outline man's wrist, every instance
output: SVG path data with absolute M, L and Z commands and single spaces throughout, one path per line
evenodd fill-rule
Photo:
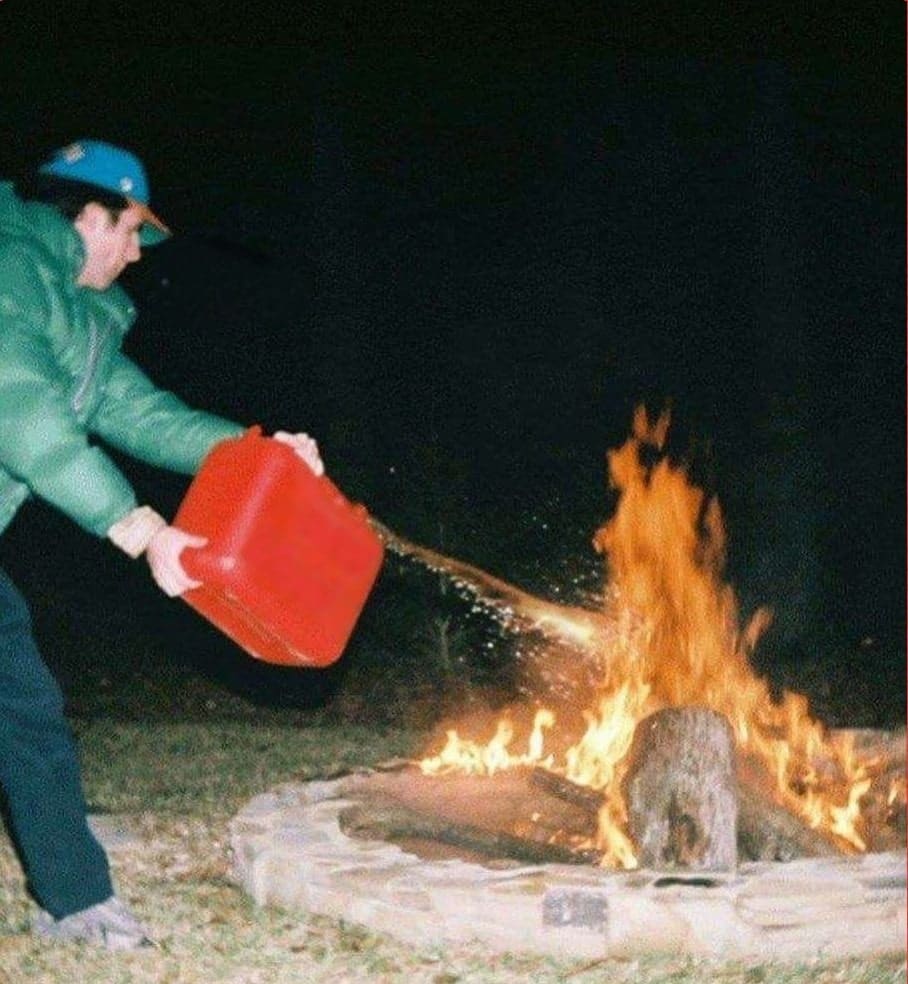
M 107 536 L 117 547 L 135 560 L 144 552 L 155 535 L 168 525 L 165 519 L 149 506 L 142 506 L 134 509 L 108 529 Z

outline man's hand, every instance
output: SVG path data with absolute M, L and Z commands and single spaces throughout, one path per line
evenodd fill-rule
M 201 586 L 201 582 L 193 580 L 185 571 L 180 561 L 180 554 L 185 547 L 202 547 L 208 542 L 206 538 L 190 534 L 172 526 L 164 526 L 153 536 L 146 549 L 146 558 L 149 564 L 153 578 L 164 593 L 170 597 L 176 597 L 191 589 Z
M 320 457 L 316 441 L 304 433 L 292 434 L 281 430 L 272 435 L 274 439 L 290 446 L 301 459 L 306 463 L 316 476 L 324 475 L 324 466 Z
M 148 506 L 142 506 L 133 510 L 108 529 L 107 536 L 114 544 L 134 559 L 145 553 L 154 580 L 168 597 L 175 597 L 193 588 L 199 587 L 201 583 L 190 578 L 180 563 L 180 554 L 185 547 L 202 547 L 209 541 L 205 538 L 189 534 L 173 526 L 169 526 L 163 518 Z

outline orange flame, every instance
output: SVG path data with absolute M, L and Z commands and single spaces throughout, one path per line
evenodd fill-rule
M 573 611 L 563 616 L 574 639 L 591 649 L 605 645 L 603 678 L 590 702 L 595 709 L 584 714 L 587 730 L 556 765 L 552 756 L 544 759 L 543 732 L 555 725 L 552 711 L 538 712 L 527 753 L 515 756 L 506 750 L 514 735 L 510 722 L 500 722 L 495 737 L 482 747 L 451 732 L 442 753 L 421 763 L 424 772 L 464 771 L 483 774 L 520 765 L 543 765 L 580 784 L 604 791 L 595 846 L 602 852 L 603 864 L 636 867 L 633 846 L 625 831 L 626 810 L 620 791 L 622 771 L 637 722 L 647 715 L 666 706 L 701 705 L 722 713 L 730 720 L 739 748 L 760 758 L 775 780 L 780 800 L 814 827 L 824 829 L 858 851 L 867 849 L 860 831 L 860 802 L 872 784 L 849 742 L 829 740 L 821 724 L 810 717 L 805 697 L 787 692 L 778 703 L 772 699 L 767 684 L 752 671 L 748 657 L 772 618 L 767 610 L 759 610 L 742 630 L 734 590 L 722 580 L 725 558 L 725 534 L 720 505 L 692 483 L 684 470 L 663 457 L 650 467 L 643 463 L 643 449 L 663 450 L 669 425 L 667 412 L 651 423 L 643 407 L 635 412 L 632 435 L 622 447 L 608 453 L 610 478 L 621 495 L 614 516 L 594 535 L 594 547 L 606 556 L 609 577 L 603 622 L 614 628 L 606 637 Z M 547 605 L 546 617 L 558 619 Z

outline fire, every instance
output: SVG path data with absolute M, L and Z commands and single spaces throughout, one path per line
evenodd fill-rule
M 521 755 L 511 754 L 508 750 L 514 735 L 514 729 L 510 719 L 504 718 L 497 723 L 496 733 L 485 746 L 469 740 L 462 740 L 455 728 L 446 732 L 447 742 L 438 755 L 421 760 L 421 769 L 426 774 L 441 775 L 451 772 L 486 775 L 492 775 L 503 769 L 520 766 L 539 765 L 550 769 L 554 763 L 554 756 L 543 758 L 544 730 L 554 725 L 554 715 L 549 709 L 539 709 L 536 713 L 532 732 L 529 738 L 527 752 Z
M 829 740 L 821 724 L 810 717 L 805 697 L 788 692 L 774 702 L 766 683 L 752 671 L 748 657 L 772 618 L 762 609 L 742 628 L 734 591 L 724 580 L 725 534 L 720 504 L 692 483 L 686 471 L 662 455 L 669 425 L 668 413 L 652 422 L 642 406 L 635 414 L 632 435 L 621 448 L 608 453 L 610 479 L 620 495 L 615 515 L 594 535 L 594 548 L 606 556 L 609 584 L 599 622 L 565 609 L 565 633 L 589 651 L 606 646 L 599 662 L 605 668 L 585 714 L 586 730 L 558 761 L 544 751 L 545 732 L 554 729 L 555 713 L 546 707 L 538 711 L 525 754 L 509 752 L 515 730 L 509 720 L 500 721 L 492 739 L 482 746 L 448 731 L 448 742 L 438 755 L 421 761 L 423 772 L 437 774 L 454 770 L 487 775 L 504 768 L 529 765 L 546 767 L 578 783 L 604 792 L 595 847 L 602 852 L 603 864 L 632 868 L 637 862 L 626 830 L 626 812 L 620 790 L 623 767 L 637 723 L 650 713 L 668 706 L 703 705 L 725 715 L 732 726 L 740 752 L 761 760 L 776 783 L 779 800 L 814 827 L 826 830 L 856 851 L 867 849 L 859 830 L 861 801 L 872 783 L 849 743 Z M 545 618 L 558 621 L 559 615 L 546 604 Z M 598 623 L 612 627 L 607 636 L 595 630 Z

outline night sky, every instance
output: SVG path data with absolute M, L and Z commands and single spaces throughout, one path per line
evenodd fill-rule
M 99 4 L 27 5 L 8 0 L 4 7 L 1 173 L 8 176 L 57 146 L 84 135 L 124 143 L 146 160 L 156 209 L 178 234 L 125 277 L 142 313 L 126 348 L 155 379 L 196 405 L 266 428 L 306 429 L 318 438 L 329 472 L 340 487 L 394 529 L 547 596 L 599 577 L 590 537 L 611 509 L 604 452 L 624 441 L 635 404 L 673 409 L 672 448 L 724 505 L 729 525 L 729 570 L 746 610 L 767 603 L 778 612 L 767 658 L 792 659 L 831 638 L 868 649 L 868 662 L 903 660 L 905 577 L 904 13 L 893 4 L 892 21 L 723 22 L 711 15 L 686 26 L 645 13 L 609 20 L 604 14 L 479 20 L 396 7 L 394 16 L 339 6 L 333 15 L 300 14 L 299 6 L 172 9 L 167 24 Z M 99 545 L 41 506 L 30 506 L 4 538 L 0 555 L 34 602 L 100 589 L 114 606 L 153 590 Z M 144 498 L 166 511 L 175 508 L 186 481 L 122 462 Z M 45 560 L 27 555 L 40 542 Z

